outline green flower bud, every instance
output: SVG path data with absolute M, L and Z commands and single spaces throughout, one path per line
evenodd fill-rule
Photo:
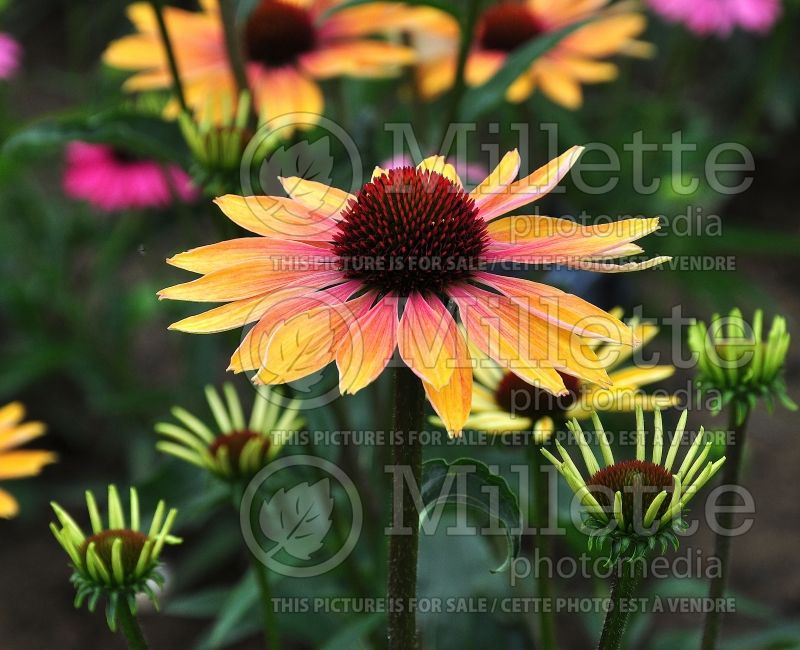
M 158 569 L 160 555 L 165 544 L 177 544 L 182 540 L 169 534 L 178 510 L 172 509 L 167 513 L 163 500 L 159 502 L 147 532 L 141 526 L 138 494 L 135 488 L 130 488 L 129 516 L 127 520 L 116 487 L 112 485 L 108 487 L 108 512 L 107 525 L 103 522 L 93 492 L 85 492 L 92 534 L 87 535 L 65 510 L 56 503 L 50 503 L 61 526 L 51 522 L 50 529 L 69 557 L 74 571 L 70 579 L 76 589 L 75 607 L 80 607 L 86 600 L 90 611 L 94 611 L 101 596 L 107 597 L 106 614 L 107 622 L 112 631 L 116 630 L 118 608 L 128 606 L 131 612 L 136 612 L 136 595 L 145 594 L 157 608 L 157 597 L 152 586 L 163 586 L 163 577 Z

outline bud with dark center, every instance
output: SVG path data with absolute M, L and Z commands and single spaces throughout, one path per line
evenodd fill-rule
M 259 454 L 262 459 L 266 456 L 270 446 L 270 441 L 269 437 L 251 431 L 245 430 L 218 436 L 214 440 L 209 446 L 209 451 L 214 458 L 218 458 L 222 449 L 224 449 L 231 466 L 235 472 L 239 466 L 242 454 L 246 446 L 254 440 L 261 440 Z
M 545 417 L 563 418 L 579 397 L 581 388 L 581 383 L 579 379 L 570 375 L 559 373 L 569 393 L 567 395 L 557 396 L 543 389 L 531 385 L 513 373 L 507 372 L 499 383 L 495 392 L 495 400 L 498 406 L 505 411 L 515 416 L 527 417 L 535 421 Z
M 480 47 L 487 50 L 511 52 L 531 39 L 542 33 L 543 29 L 531 11 L 526 6 L 504 2 L 486 10 L 481 17 L 478 31 Z
M 361 280 L 368 286 L 382 292 L 405 296 L 416 291 L 424 293 L 439 292 L 451 284 L 468 279 L 481 267 L 481 258 L 487 246 L 488 238 L 486 223 L 479 215 L 473 199 L 459 186 L 437 172 L 409 167 L 390 169 L 363 186 L 343 212 L 338 231 L 333 237 L 333 248 L 341 263 L 342 270 L 348 278 Z
M 126 577 L 133 576 L 144 546 L 148 539 L 147 535 L 137 531 L 126 529 L 112 529 L 102 531 L 85 539 L 81 548 L 81 555 L 85 558 L 89 546 L 93 543 L 97 554 L 103 562 L 106 567 L 113 567 L 112 549 L 116 540 L 121 540 L 120 555 L 124 574 Z
M 311 16 L 307 10 L 299 6 L 278 0 L 263 0 L 252 13 L 246 23 L 244 33 L 245 50 L 248 60 L 272 67 L 278 67 L 295 62 L 298 56 L 313 50 L 316 44 L 316 30 Z
M 626 460 L 601 469 L 587 480 L 588 489 L 602 507 L 609 512 L 613 512 L 615 493 L 621 493 L 623 518 L 629 528 L 635 521 L 641 528 L 643 517 L 659 493 L 672 490 L 674 476 L 661 465 L 642 460 Z M 668 511 L 669 503 L 663 500 L 655 516 L 656 521 Z

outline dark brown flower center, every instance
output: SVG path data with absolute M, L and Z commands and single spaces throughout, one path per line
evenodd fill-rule
M 406 297 L 415 290 L 425 293 L 438 292 L 453 283 L 469 278 L 481 265 L 481 258 L 488 241 L 486 223 L 479 215 L 474 202 L 463 189 L 439 173 L 403 167 L 392 169 L 363 186 L 343 212 L 339 228 L 333 239 L 333 247 L 341 262 L 341 267 L 348 278 L 361 280 L 372 288 Z
M 316 42 L 316 32 L 311 15 L 306 9 L 280 0 L 262 0 L 247 20 L 244 32 L 244 43 L 248 60 L 272 67 L 277 67 L 293 63 L 298 56 L 314 49 Z
M 513 415 L 530 418 L 536 420 L 546 416 L 560 418 L 573 406 L 580 392 L 580 379 L 558 372 L 570 394 L 562 396 L 557 396 L 542 389 L 529 384 L 513 373 L 507 372 L 499 383 L 495 393 L 495 401 L 500 408 Z
M 664 490 L 671 490 L 673 483 L 672 475 L 662 466 L 648 461 L 628 460 L 616 463 L 597 472 L 587 481 L 588 488 L 598 501 L 609 513 L 613 512 L 614 496 L 616 492 L 621 492 L 623 517 L 627 528 L 634 520 L 634 513 L 637 513 L 637 521 L 641 522 L 647 510 L 657 495 Z M 670 500 L 666 499 L 662 504 L 656 516 L 656 520 L 665 513 Z
M 84 558 L 90 544 L 94 543 L 96 553 L 100 558 L 107 569 L 112 571 L 112 551 L 114 543 L 117 539 L 121 540 L 120 556 L 124 573 L 127 577 L 134 572 L 142 550 L 148 539 L 147 535 L 140 532 L 127 529 L 113 529 L 103 531 L 87 538 L 81 548 L 81 554 Z
M 262 446 L 260 454 L 266 454 L 270 445 L 270 439 L 266 436 L 247 430 L 235 432 L 217 437 L 209 447 L 209 452 L 215 457 L 219 456 L 220 452 L 224 447 L 231 465 L 234 469 L 238 467 L 240 458 L 245 447 L 251 440 L 258 439 L 262 441 Z
M 478 37 L 481 48 L 488 50 L 511 52 L 534 37 L 542 33 L 543 29 L 534 15 L 526 6 L 509 2 L 504 2 L 486 10 L 481 17 L 478 30 Z

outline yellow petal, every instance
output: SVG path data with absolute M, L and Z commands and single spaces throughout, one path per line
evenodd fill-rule
M 441 418 L 451 437 L 460 436 L 465 423 L 469 416 L 471 407 L 473 380 L 471 362 L 468 352 L 466 342 L 458 331 L 455 338 L 455 365 L 449 380 L 446 385 L 438 389 L 428 382 L 423 381 L 425 392 L 435 411 Z
M 18 450 L 16 451 L 6 452 L 0 453 L 0 479 L 11 479 L 24 477 L 38 474 L 45 465 L 55 462 L 57 458 L 56 454 L 47 451 L 33 450 Z
M 15 517 L 19 511 L 19 507 L 17 502 L 12 495 L 11 495 L 6 491 L 0 488 L 0 518 L 6 518 L 6 519 Z
M 412 293 L 407 300 L 400 324 L 398 335 L 398 347 L 404 362 L 417 376 L 431 384 L 436 389 L 442 389 L 450 379 L 457 356 L 457 342 L 458 332 L 452 316 L 438 298 L 432 297 L 427 300 L 419 293 Z

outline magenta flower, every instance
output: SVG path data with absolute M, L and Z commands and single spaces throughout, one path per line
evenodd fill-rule
M 21 48 L 18 42 L 12 37 L 5 33 L 0 33 L 0 79 L 8 79 L 16 73 L 20 65 L 21 53 Z
M 163 208 L 176 201 L 188 202 L 196 198 L 199 193 L 186 172 L 176 165 L 162 164 L 152 160 L 140 159 L 106 145 L 80 142 L 73 142 L 68 145 L 66 153 L 66 168 L 63 179 L 63 190 L 69 197 L 86 201 L 98 209 L 109 212 L 141 208 Z
M 709 35 L 728 36 L 736 26 L 751 32 L 765 33 L 774 25 L 781 12 L 780 0 L 648 0 L 652 10 L 666 20 L 681 23 L 697 35 Z

